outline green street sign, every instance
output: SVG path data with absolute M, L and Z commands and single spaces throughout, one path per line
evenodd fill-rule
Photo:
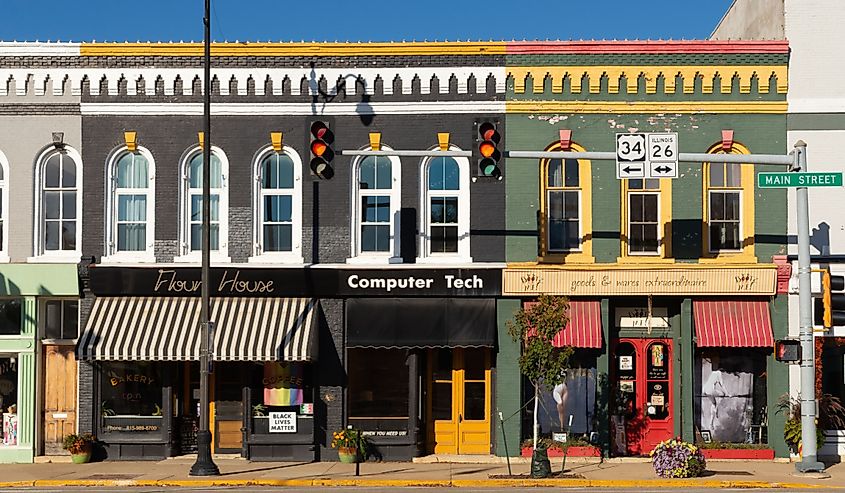
M 758 174 L 758 188 L 783 188 L 806 187 L 839 187 L 843 186 L 843 172 L 762 172 Z

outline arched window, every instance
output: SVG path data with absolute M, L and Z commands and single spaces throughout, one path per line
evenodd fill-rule
M 592 220 L 591 209 L 592 205 L 590 160 L 564 159 L 540 159 L 541 173 L 541 221 L 540 228 L 541 256 L 548 261 L 567 262 L 593 262 L 592 251 Z M 560 144 L 556 143 L 546 148 L 547 152 L 560 150 Z M 572 151 L 585 151 L 579 146 L 571 144 Z
M 124 147 L 114 151 L 107 165 L 108 178 L 106 183 L 107 191 L 106 257 L 103 261 L 129 261 L 133 262 L 154 261 L 155 201 L 154 185 L 155 167 L 152 156 L 148 150 L 139 147 L 136 152 L 130 152 Z
M 397 156 L 366 156 L 358 159 L 353 163 L 352 254 L 351 262 L 401 262 L 400 253 L 400 212 L 401 162 Z
M 174 260 L 196 261 L 202 253 L 202 215 L 203 205 L 202 200 L 203 154 L 201 148 L 197 147 L 188 152 L 182 162 L 181 214 L 180 242 L 182 257 Z M 210 247 L 212 258 L 218 261 L 229 261 L 227 248 L 228 244 L 228 162 L 224 153 L 218 148 L 212 146 L 210 168 Z
M 258 154 L 255 166 L 254 215 L 255 246 L 253 256 L 250 261 L 259 262 L 261 261 L 303 263 L 301 240 L 302 234 L 302 165 L 300 157 L 292 148 L 285 146 L 280 153 L 269 147 Z
M 8 177 L 9 167 L 8 162 L 2 151 L 0 151 L 0 261 L 4 262 L 9 260 L 8 245 L 8 219 L 9 215 L 8 208 L 8 189 L 9 175 Z
M 423 190 L 421 207 L 422 217 L 420 261 L 471 261 L 470 254 L 469 226 L 470 218 L 469 161 L 465 158 L 443 157 L 432 157 L 423 161 L 421 190 Z
M 37 161 L 36 168 L 36 222 L 35 253 L 36 257 L 78 261 L 81 249 L 81 236 L 80 219 L 82 183 L 82 162 L 78 153 L 69 146 L 51 147 L 42 152 Z
M 704 209 L 705 225 L 703 233 L 704 239 L 704 257 L 720 257 L 731 256 L 754 257 L 754 165 L 745 164 L 718 162 L 718 154 L 726 154 L 720 143 L 710 148 L 707 152 L 714 154 L 713 161 L 704 164 Z M 749 150 L 734 141 L 730 154 L 748 154 Z

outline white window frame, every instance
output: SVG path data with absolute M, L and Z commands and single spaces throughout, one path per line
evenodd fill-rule
M 154 246 L 155 242 L 155 163 L 152 155 L 147 148 L 138 146 L 136 153 L 141 155 L 147 160 L 148 168 L 148 185 L 146 189 L 117 189 L 116 184 L 117 177 L 116 168 L 120 158 L 130 153 L 125 145 L 114 150 L 110 155 L 107 162 L 105 188 L 106 204 L 104 254 L 101 260 L 102 263 L 144 263 L 155 262 Z M 146 219 L 146 249 L 142 251 L 131 251 L 121 252 L 117 251 L 117 203 L 116 199 L 118 194 L 145 195 L 147 204 Z M 142 194 L 139 190 L 145 190 Z
M 9 188 L 10 178 L 9 173 L 10 169 L 7 158 L 4 153 L 0 149 L 0 167 L 3 177 L 0 181 L 0 190 L 2 190 L 2 201 L 0 204 L 2 211 L 0 214 L 0 219 L 2 219 L 2 242 L 0 254 L 0 263 L 8 263 L 10 259 L 8 247 L 8 238 L 10 214 L 9 211 Z
M 251 263 L 303 264 L 302 243 L 302 162 L 298 153 L 292 148 L 284 145 L 280 153 L 289 157 L 293 161 L 294 174 L 293 189 L 286 189 L 281 193 L 273 189 L 265 191 L 262 186 L 262 161 L 277 152 L 270 146 L 259 151 L 255 159 L 253 167 L 254 172 L 253 181 L 253 255 L 247 260 Z M 268 195 L 291 195 L 292 199 L 291 234 L 292 250 L 288 252 L 265 252 L 263 248 L 264 202 L 263 198 Z
M 727 253 L 742 253 L 744 240 L 743 217 L 743 189 L 740 187 L 708 187 L 707 204 L 708 252 L 712 254 Z M 709 229 L 713 223 L 712 216 L 713 213 L 711 205 L 712 204 L 711 197 L 713 193 L 736 193 L 739 197 L 739 219 L 738 223 L 739 233 L 739 248 L 735 249 L 712 249 L 711 246 L 713 240 L 712 235 Z M 718 223 L 726 223 L 727 221 L 721 220 L 717 220 Z
M 627 243 L 627 256 L 655 256 L 661 254 L 662 236 L 661 205 L 661 190 L 659 185 L 657 189 L 627 189 L 627 212 L 626 216 L 627 229 L 626 233 L 628 237 Z M 632 224 L 632 212 L 631 199 L 636 195 L 654 195 L 657 199 L 657 217 L 655 226 L 657 231 L 656 240 L 657 242 L 655 251 L 633 251 L 631 248 L 632 242 L 631 238 Z M 642 224 L 649 224 L 647 223 L 639 223 Z
M 422 160 L 420 166 L 420 197 L 421 225 L 419 236 L 420 240 L 417 263 L 472 263 L 470 247 L 470 163 L 468 158 L 462 157 L 451 157 L 457 163 L 459 170 L 459 190 L 429 190 L 429 171 L 431 163 L 435 157 L 429 157 Z M 450 253 L 431 252 L 431 199 L 437 197 L 451 197 L 458 196 L 458 252 Z M 450 146 L 449 150 L 462 150 L 455 146 Z
M 179 174 L 180 185 L 179 190 L 179 255 L 173 259 L 175 263 L 195 263 L 201 261 L 201 250 L 190 251 L 190 193 L 189 169 L 190 161 L 196 156 L 203 153 L 201 147 L 195 146 L 184 153 L 180 161 Z M 225 153 L 218 146 L 211 146 L 211 154 L 216 156 L 220 160 L 222 179 L 220 189 L 211 188 L 212 195 L 216 189 L 219 196 L 219 250 L 210 252 L 210 261 L 217 263 L 231 263 L 228 253 L 228 224 L 229 220 L 228 207 L 229 201 L 228 197 L 229 191 L 228 182 L 229 162 Z
M 58 148 L 53 145 L 49 145 L 40 152 L 36 159 L 34 179 L 35 183 L 34 190 L 34 202 L 33 257 L 27 258 L 27 262 L 60 263 L 78 263 L 81 258 L 81 248 L 83 224 L 83 218 L 82 207 L 84 166 L 81 156 L 73 147 L 66 145 Z M 44 178 L 45 164 L 50 157 L 58 153 L 65 153 L 73 159 L 77 165 L 76 174 L 76 250 L 65 250 L 49 251 L 44 248 L 45 225 L 43 216 L 44 184 Z
M 44 298 L 39 298 L 38 315 L 39 315 L 38 332 L 38 338 L 42 343 L 49 344 L 72 344 L 76 342 L 82 330 L 80 323 L 80 314 L 79 299 L 74 297 L 46 297 Z M 67 302 L 76 301 L 78 305 L 77 312 L 77 338 L 48 338 L 46 330 L 47 318 L 46 308 L 48 302 L 56 302 L 54 301 Z M 62 309 L 62 317 L 65 315 Z M 63 324 L 64 319 L 62 318 Z
M 400 246 L 401 226 L 400 214 L 401 208 L 401 161 L 398 156 L 385 156 L 390 160 L 391 168 L 392 187 L 389 192 L 383 189 L 375 191 L 371 194 L 363 192 L 360 188 L 358 179 L 361 164 L 366 157 L 360 156 L 353 160 L 351 178 L 351 243 L 350 247 L 351 257 L 347 259 L 347 263 L 378 264 L 393 263 L 402 263 Z M 390 199 L 390 231 L 392 242 L 391 252 L 362 252 L 360 244 L 361 238 L 361 197 L 368 195 L 388 195 Z M 393 149 L 383 144 L 380 149 L 388 151 Z M 364 150 L 371 150 L 368 145 Z

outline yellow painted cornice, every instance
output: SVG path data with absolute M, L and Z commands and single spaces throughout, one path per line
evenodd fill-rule
M 691 102 L 668 102 L 584 101 L 506 101 L 506 112 L 510 114 L 529 113 L 573 113 L 577 114 L 602 113 L 636 114 L 643 113 L 669 113 L 692 114 L 704 113 L 733 114 L 785 114 L 787 110 L 787 101 L 781 101 L 730 101 L 708 102 L 697 101 Z
M 607 76 L 608 90 L 609 94 L 618 94 L 621 82 L 621 77 L 626 76 L 626 91 L 630 94 L 637 93 L 639 76 L 644 76 L 646 83 L 646 94 L 653 94 L 657 93 L 657 78 L 662 75 L 664 79 L 664 94 L 672 94 L 676 93 L 676 76 L 682 77 L 682 89 L 684 94 L 693 94 L 695 79 L 701 77 L 701 91 L 706 94 L 713 94 L 716 75 L 721 76 L 720 92 L 724 94 L 731 92 L 733 78 L 738 76 L 740 93 L 747 94 L 751 92 L 752 77 L 756 76 L 758 80 L 759 93 L 769 93 L 770 78 L 773 74 L 777 80 L 776 92 L 784 95 L 787 91 L 787 67 L 783 65 L 742 65 L 720 66 L 697 65 L 643 66 L 542 66 L 508 67 L 508 74 L 513 77 L 515 94 L 523 94 L 526 89 L 526 80 L 529 74 L 533 77 L 533 93 L 543 93 L 545 77 L 551 77 L 552 93 L 562 93 L 565 76 L 570 78 L 571 93 L 579 95 L 582 91 L 582 79 L 586 76 L 589 80 L 589 93 L 596 94 L 600 92 L 600 84 L 603 76 Z
M 533 262 L 508 262 L 507 269 L 523 270 L 528 269 L 581 271 L 631 270 L 639 270 L 643 269 L 652 270 L 712 270 L 728 268 L 733 269 L 763 269 L 776 270 L 778 265 L 769 263 L 748 263 L 736 264 L 694 263 L 611 263 L 577 264 L 553 264 Z
M 407 55 L 477 55 L 506 54 L 506 44 L 494 42 L 411 42 L 407 43 L 212 43 L 211 56 L 384 56 Z M 203 43 L 83 43 L 80 48 L 80 55 L 85 56 L 203 56 Z

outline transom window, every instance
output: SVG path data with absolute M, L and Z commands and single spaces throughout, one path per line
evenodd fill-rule
M 38 183 L 38 221 L 36 249 L 38 255 L 58 255 L 79 252 L 80 230 L 78 220 L 78 211 L 80 207 L 81 165 L 76 152 L 66 146 L 59 149 L 52 149 L 44 153 L 38 163 L 37 177 Z
M 581 246 L 581 188 L 580 167 L 578 161 L 574 159 L 552 159 L 548 161 L 546 189 L 546 206 L 548 237 L 548 251 L 557 252 L 578 251 Z
M 354 174 L 353 246 L 354 256 L 360 259 L 373 258 L 382 260 L 399 257 L 399 221 L 400 199 L 399 195 L 401 172 L 399 159 L 395 157 L 377 156 L 367 156 L 355 161 Z
M 202 192 L 203 170 L 203 157 L 201 149 L 197 148 L 183 162 L 182 247 L 183 255 L 199 255 L 202 249 L 202 221 L 203 201 Z M 210 167 L 210 249 L 214 256 L 227 256 L 228 217 L 228 185 L 226 175 L 228 171 L 228 161 L 220 149 L 212 147 Z
M 628 194 L 627 228 L 628 234 L 628 254 L 659 254 L 660 238 L 660 229 L 661 225 L 659 205 L 660 201 L 660 179 L 630 179 L 627 184 Z
M 423 170 L 421 175 L 423 180 L 422 213 L 423 227 L 421 228 L 422 244 L 420 259 L 430 258 L 440 260 L 450 258 L 470 261 L 469 253 L 469 162 L 465 158 L 435 157 L 423 161 Z
M 256 241 L 254 256 L 250 261 L 256 261 L 261 257 L 283 261 L 302 262 L 301 249 L 301 161 L 298 155 L 292 148 L 284 147 L 280 153 L 268 148 L 258 156 L 256 168 L 256 205 L 255 209 Z
M 111 219 L 107 249 L 107 255 L 125 254 L 125 258 L 134 260 L 152 260 L 154 244 L 154 194 L 153 190 L 154 168 L 151 155 L 145 150 L 140 149 L 136 152 L 120 152 L 109 167 L 111 191 L 108 214 Z
M 708 206 L 709 248 L 711 252 L 724 251 L 737 251 L 742 248 L 741 227 L 741 207 L 742 189 L 741 164 L 733 163 L 710 163 L 708 175 Z
M 77 299 L 70 299 L 68 300 L 48 300 L 44 302 L 44 326 L 43 338 L 48 339 L 76 339 L 78 336 L 78 308 L 79 304 Z

